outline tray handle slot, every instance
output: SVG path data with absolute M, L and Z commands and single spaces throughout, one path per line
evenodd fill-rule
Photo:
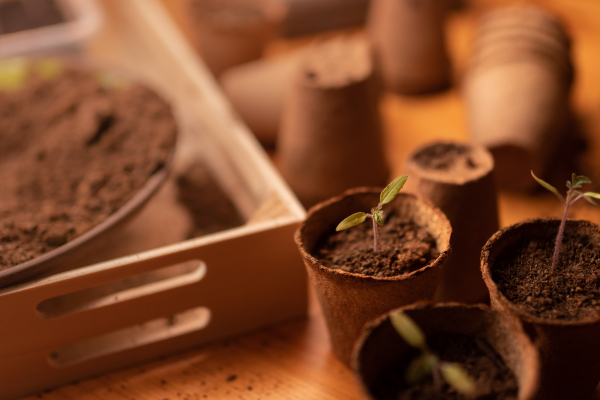
M 156 319 L 88 339 L 56 349 L 49 354 L 48 359 L 49 365 L 56 368 L 69 367 L 91 359 L 158 342 L 204 329 L 209 323 L 211 319 L 211 311 L 205 307 L 196 307 L 173 315 Z
M 65 315 L 101 307 L 132 299 L 149 295 L 171 289 L 196 283 L 203 279 L 206 273 L 206 264 L 198 259 L 185 262 L 163 268 L 110 283 L 47 299 L 39 303 L 36 308 L 36 313 L 40 319 L 51 319 Z

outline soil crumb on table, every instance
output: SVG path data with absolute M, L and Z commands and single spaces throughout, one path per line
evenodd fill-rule
M 418 350 L 412 349 L 402 358 L 385 369 L 371 387 L 371 391 L 377 399 L 386 400 L 461 400 L 465 399 L 478 400 L 516 400 L 518 391 L 517 381 L 514 375 L 485 339 L 460 335 L 440 334 L 426 338 L 432 352 L 445 362 L 454 362 L 459 364 L 475 382 L 477 390 L 475 397 L 468 398 L 458 392 L 445 383 L 440 390 L 435 386 L 431 374 L 427 375 L 421 382 L 411 385 L 406 382 L 405 377 L 406 370 L 411 362 L 421 354 Z
M 600 317 L 600 248 L 589 241 L 589 237 L 566 231 L 564 235 L 555 274 L 551 276 L 550 272 L 555 244 L 556 231 L 551 231 L 546 236 L 533 238 L 519 242 L 507 250 L 498 257 L 498 263 L 491 272 L 493 280 L 497 283 L 499 290 L 512 302 L 526 312 L 542 318 L 570 320 Z
M 176 124 L 168 104 L 143 85 L 132 84 L 124 88 L 107 89 L 90 73 L 68 69 L 53 79 L 43 79 L 33 75 L 21 90 L 14 92 L 0 92 L 0 199 L 0 270 L 35 258 L 70 241 L 106 219 L 133 197 L 153 173 L 165 165 L 175 143 Z
M 372 223 L 370 219 L 359 225 L 342 231 L 333 233 L 318 245 L 315 255 L 325 267 L 371 276 L 386 277 L 399 275 L 412 272 L 428 265 L 440 255 L 435 240 L 426 230 L 418 226 L 406 218 L 398 215 L 392 210 L 385 218 L 384 225 L 379 228 L 379 251 L 375 255 L 373 247 L 373 232 Z

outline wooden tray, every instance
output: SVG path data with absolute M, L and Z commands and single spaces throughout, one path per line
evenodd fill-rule
M 248 222 L 244 226 L 73 270 L 0 290 L 0 313 L 3 317 L 0 333 L 0 399 L 9 399 L 40 391 L 65 382 L 100 373 L 178 350 L 303 316 L 307 308 L 306 273 L 292 239 L 293 233 L 304 216 L 304 210 L 279 176 L 258 143 L 234 116 L 212 78 L 180 35 L 156 0 L 104 0 L 103 4 L 107 15 L 107 24 L 86 51 L 93 59 L 139 73 L 172 102 L 181 127 L 173 168 L 179 171 L 198 159 L 203 159 L 214 176 Z M 153 229 L 169 229 L 169 222 L 162 219 Z

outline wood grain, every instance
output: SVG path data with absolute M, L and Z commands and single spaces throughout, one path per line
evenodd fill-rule
M 197 349 L 118 372 L 76 383 L 30 397 L 54 400 L 73 399 L 85 400 L 102 399 L 269 399 L 360 399 L 352 374 L 331 355 L 325 325 L 315 300 L 312 296 L 309 318 Z M 563 17 L 574 39 L 573 54 L 577 72 L 573 102 L 588 145 L 582 156 L 582 164 L 594 182 L 600 182 L 600 92 L 600 56 L 597 50 L 600 46 L 600 4 L 595 0 L 548 0 L 540 2 Z M 387 157 L 395 175 L 401 174 L 408 154 L 417 146 L 434 139 L 451 139 L 468 140 L 466 112 L 457 86 L 450 90 L 430 96 L 408 97 L 387 94 L 380 105 L 385 121 Z M 459 80 L 467 62 L 477 15 L 486 8 L 513 1 L 471 0 L 471 7 L 453 15 L 448 24 L 448 39 L 455 70 L 455 78 Z M 540 192 L 532 195 L 503 192 L 499 195 L 501 225 L 505 226 L 523 219 L 541 216 L 560 216 L 561 206 L 551 194 Z M 571 216 L 600 223 L 600 210 L 582 202 L 574 207 Z M 315 37 L 273 42 L 267 54 L 276 54 L 307 43 Z M 162 0 L 181 22 L 185 16 L 180 7 L 183 0 Z

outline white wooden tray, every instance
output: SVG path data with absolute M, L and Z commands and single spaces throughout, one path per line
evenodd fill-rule
M 101 373 L 172 352 L 304 316 L 307 308 L 307 287 L 304 267 L 293 242 L 293 232 L 304 217 L 304 210 L 278 174 L 256 140 L 233 114 L 213 79 L 169 19 L 157 0 L 103 0 L 107 24 L 87 50 L 93 58 L 140 74 L 172 101 L 181 129 L 175 157 L 175 168 L 182 168 L 197 159 L 202 158 L 248 222 L 244 226 L 69 271 L 0 290 L 0 399 L 12 399 L 85 377 Z

